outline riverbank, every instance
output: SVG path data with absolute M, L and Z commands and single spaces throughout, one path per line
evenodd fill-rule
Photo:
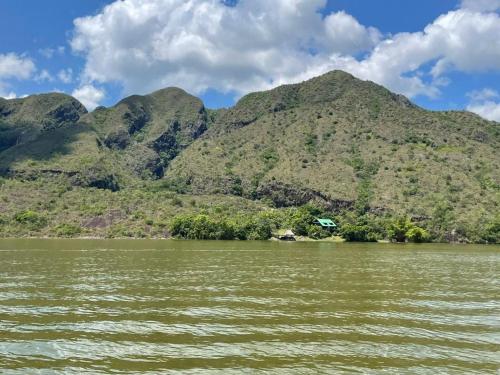
M 88 236 L 60 237 L 50 236 L 20 236 L 16 237 L 0 237 L 0 241 L 33 240 L 56 241 L 60 240 L 79 241 L 128 241 L 149 241 L 147 240 L 165 242 L 181 242 L 200 241 L 170 237 L 110 237 Z M 397 244 L 395 245 L 413 244 L 410 242 L 399 243 L 385 239 L 370 242 L 356 241 L 348 241 L 342 237 L 336 236 L 319 239 L 315 239 L 303 236 L 297 236 L 294 241 L 286 241 L 280 240 L 278 236 L 274 236 L 266 240 L 204 240 L 215 243 L 221 243 L 234 241 L 239 242 L 268 242 L 291 243 L 325 243 L 340 244 L 344 243 L 359 244 L 367 243 L 376 244 Z M 491 243 L 489 244 L 476 244 L 468 242 L 427 242 L 438 245 L 491 245 L 495 246 L 500 244 Z
M 298 207 L 272 207 L 271 202 L 228 195 L 201 195 L 181 194 L 171 191 L 153 189 L 153 186 L 114 192 L 108 190 L 81 188 L 55 185 L 53 181 L 27 181 L 2 180 L 0 184 L 0 237 L 21 238 L 153 238 L 164 239 L 172 237 L 195 239 L 268 239 L 279 231 L 291 230 L 301 240 L 319 240 L 330 237 L 330 233 L 314 225 L 315 217 L 331 218 L 338 226 L 335 233 L 347 241 L 372 242 L 395 239 L 400 241 L 490 243 L 500 242 L 500 216 L 468 220 L 464 217 L 452 218 L 446 210 L 437 210 L 435 216 L 409 215 L 386 210 L 372 211 L 368 209 L 347 209 L 332 211 L 325 207 L 310 204 Z

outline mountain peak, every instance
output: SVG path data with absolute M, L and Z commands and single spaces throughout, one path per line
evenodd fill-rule
M 22 123 L 43 124 L 43 127 L 58 127 L 65 124 L 78 121 L 81 116 L 87 113 L 85 107 L 76 99 L 66 94 L 60 93 L 47 93 L 32 95 L 26 97 L 0 101 L 0 119 L 9 123 Z

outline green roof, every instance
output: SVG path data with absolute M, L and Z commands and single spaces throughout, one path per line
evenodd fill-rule
M 316 218 L 317 223 L 319 224 L 323 227 L 336 227 L 337 225 L 330 219 L 328 219 Z

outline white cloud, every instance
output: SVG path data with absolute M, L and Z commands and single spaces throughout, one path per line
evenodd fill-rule
M 467 96 L 472 99 L 466 109 L 477 114 L 489 120 L 500 122 L 500 102 L 495 99 L 500 98 L 499 93 L 495 90 L 488 88 L 478 91 L 473 91 L 467 94 Z
M 54 54 L 55 50 L 52 48 L 42 48 L 44 49 L 39 49 L 38 52 L 43 56 L 48 59 L 52 58 Z
M 0 85 L 0 98 L 9 99 L 13 99 L 17 98 L 17 94 L 15 92 L 11 91 L 4 91 L 4 90 Z
M 91 84 L 87 84 L 76 89 L 72 92 L 72 96 L 79 100 L 87 109 L 87 110 L 91 111 L 97 107 L 104 98 L 105 94 L 104 90 L 97 88 Z
M 59 71 L 57 77 L 58 75 L 59 80 L 64 83 L 67 84 L 71 83 L 73 79 L 73 72 L 71 68 L 66 68 L 68 69 L 63 69 Z
M 468 93 L 467 92 L 467 96 L 473 101 L 476 102 L 484 101 L 497 98 L 499 97 L 499 93 L 497 91 L 490 88 L 485 88 L 481 90 L 475 90 Z
M 46 70 L 44 69 L 34 77 L 35 81 L 40 83 L 41 82 L 50 82 L 54 81 L 54 79 L 50 73 Z
M 350 54 L 368 50 L 375 46 L 382 38 L 381 33 L 376 29 L 371 27 L 367 28 L 362 25 L 353 17 L 343 11 L 328 15 L 324 20 L 327 43 L 333 52 L 334 51 L 346 54 Z
M 9 53 L 5 54 L 0 54 L 0 97 L 4 97 L 10 99 L 17 97 L 15 93 L 9 89 L 10 85 L 7 81 L 13 79 L 25 80 L 30 78 L 36 70 L 35 65 L 29 58 L 13 53 Z
M 217 0 L 123 0 L 107 5 L 98 15 L 76 19 L 72 48 L 86 58 L 83 80 L 87 82 L 117 82 L 123 85 L 125 93 L 146 93 L 165 86 L 180 86 L 198 95 L 209 87 L 225 92 L 234 91 L 240 94 L 307 79 L 334 69 L 343 69 L 361 78 L 375 81 L 395 91 L 409 96 L 424 95 L 431 97 L 440 95 L 440 87 L 450 82 L 445 75 L 450 71 L 476 72 L 500 69 L 500 16 L 493 12 L 495 0 L 481 1 L 481 6 L 471 7 L 472 2 L 463 0 L 463 8 L 442 15 L 420 32 L 395 34 L 384 38 L 377 29 L 363 26 L 355 18 L 344 12 L 333 13 L 323 17 L 319 12 L 326 5 L 326 0 L 240 0 L 235 6 L 229 7 Z
M 20 79 L 28 79 L 34 73 L 36 69 L 34 64 L 32 60 L 28 58 L 18 55 L 14 53 L 8 53 L 6 54 L 0 54 L 0 80 L 13 78 Z
M 495 11 L 499 9 L 500 9 L 500 0 L 462 0 L 461 5 L 462 8 L 471 10 L 476 11 Z
M 349 57 L 339 60 L 338 67 L 345 69 L 362 78 L 373 80 L 394 90 L 410 96 L 421 94 L 433 97 L 439 94 L 439 88 L 444 82 L 441 76 L 452 69 L 467 72 L 473 72 L 493 70 L 500 70 L 500 41 L 498 37 L 500 33 L 500 17 L 495 13 L 478 13 L 465 10 L 457 10 L 441 16 L 421 32 L 411 33 L 400 33 L 379 43 L 366 59 L 359 61 Z M 431 69 L 427 82 L 419 70 L 424 65 L 436 61 Z
M 325 6 L 327 0 L 240 0 L 235 7 L 227 7 L 219 1 L 201 0 L 151 0 L 146 2 L 141 0 L 126 0 L 113 3 L 96 16 L 76 19 L 72 48 L 86 56 L 85 77 L 99 82 L 117 81 L 123 84 L 126 93 L 136 92 L 143 93 L 162 87 L 173 85 L 181 86 L 197 94 L 210 87 L 226 92 L 234 90 L 240 93 L 267 88 L 279 83 L 294 81 L 300 77 L 309 78 L 314 75 L 324 73 L 331 65 L 328 54 L 360 51 L 371 47 L 380 34 L 373 28 L 367 29 L 350 16 L 342 12 L 323 19 L 318 11 Z
M 55 48 L 49 48 L 51 47 L 40 49 L 38 51 L 41 55 L 48 59 L 51 59 L 56 53 L 60 55 L 64 54 L 65 50 L 65 47 L 63 46 L 59 46 Z
M 500 122 L 500 102 L 488 101 L 480 104 L 471 104 L 467 106 L 467 111 L 473 112 L 481 116 L 486 119 L 494 121 Z

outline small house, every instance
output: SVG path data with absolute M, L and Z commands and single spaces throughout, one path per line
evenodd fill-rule
M 324 229 L 331 231 L 333 231 L 337 226 L 331 219 L 319 218 L 315 218 L 314 224 L 321 226 Z

